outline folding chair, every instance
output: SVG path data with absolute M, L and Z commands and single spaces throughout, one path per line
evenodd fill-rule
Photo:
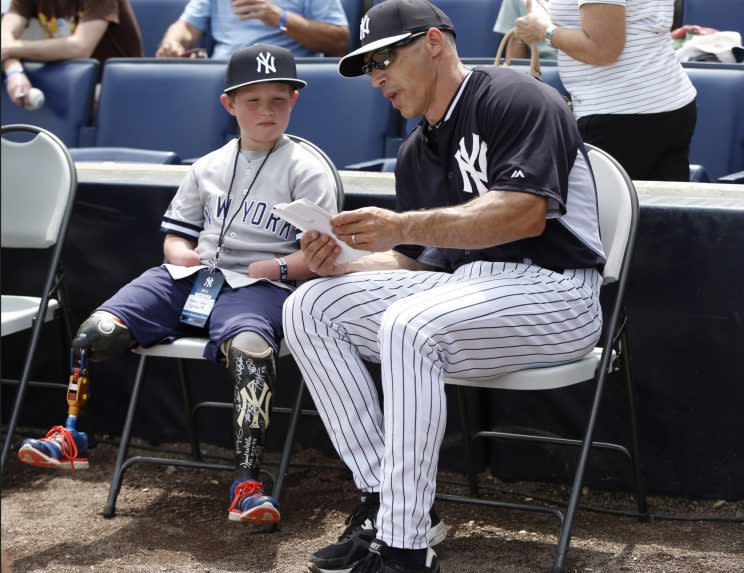
M 617 282 L 616 295 L 608 311 L 609 320 L 606 324 L 600 347 L 596 348 L 581 359 L 570 363 L 551 367 L 528 369 L 486 379 L 462 379 L 446 378 L 444 383 L 458 386 L 458 397 L 471 497 L 440 494 L 436 497 L 441 500 L 550 513 L 559 519 L 561 526 L 553 573 L 563 573 L 565 560 L 576 510 L 580 498 L 588 456 L 591 448 L 608 449 L 622 453 L 630 459 L 633 469 L 638 510 L 642 520 L 647 519 L 646 494 L 639 455 L 637 420 L 629 363 L 625 312 L 622 305 L 635 238 L 639 211 L 635 188 L 624 169 L 610 156 L 600 149 L 586 145 L 597 188 L 602 243 L 607 259 L 603 274 L 603 285 Z M 569 501 L 564 515 L 557 507 L 479 499 L 472 450 L 472 439 L 486 437 L 580 447 L 580 454 Z M 526 433 L 522 434 L 492 431 L 481 431 L 472 436 L 464 399 L 464 387 L 517 390 L 540 390 L 561 388 L 590 381 L 596 386 L 583 440 L 554 437 Z M 619 371 L 623 373 L 626 389 L 630 427 L 630 450 L 622 445 L 592 441 L 601 398 L 607 375 Z
M 187 337 L 165 344 L 159 344 L 149 348 L 136 347 L 132 350 L 140 357 L 116 460 L 115 467 L 103 516 L 114 517 L 116 509 L 116 503 L 126 469 L 137 463 L 143 463 L 218 470 L 234 470 L 234 464 L 215 464 L 202 461 L 197 431 L 196 412 L 203 407 L 214 407 L 233 408 L 232 403 L 204 402 L 193 404 L 184 360 L 203 360 L 203 354 L 208 338 Z M 191 445 L 191 459 L 186 460 L 161 457 L 137 456 L 127 458 L 129 444 L 134 416 L 137 406 L 140 392 L 145 378 L 145 371 L 149 357 L 160 357 L 176 359 L 178 375 L 184 401 L 185 411 Z M 271 495 L 279 500 L 287 470 L 296 427 L 300 414 L 318 415 L 316 411 L 300 409 L 304 391 L 304 381 L 300 379 L 298 392 L 292 408 L 273 407 L 273 413 L 290 413 L 291 415 L 277 474 L 261 470 L 273 477 L 274 485 Z M 311 152 L 326 165 L 335 182 L 338 209 L 342 209 L 344 200 L 343 185 L 337 170 L 330 158 L 316 145 L 298 136 L 287 134 L 290 139 L 298 143 Z M 283 342 L 279 354 L 279 358 L 291 356 Z M 272 532 L 276 526 L 268 525 L 266 529 Z
M 68 227 L 77 186 L 76 170 L 67 149 L 60 139 L 45 129 L 34 126 L 19 124 L 2 126 L 2 248 L 53 249 L 41 296 L 2 295 L 2 337 L 30 329 L 31 334 L 10 420 L 5 433 L 0 463 L 0 476 L 4 470 L 6 458 L 12 442 L 26 391 L 29 385 L 66 388 L 66 384 L 59 384 L 29 381 L 43 323 L 51 321 L 61 309 L 65 334 L 69 339 L 71 331 L 62 286 L 61 251 Z

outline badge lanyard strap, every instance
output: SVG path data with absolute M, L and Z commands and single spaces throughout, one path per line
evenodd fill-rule
M 269 151 L 261 163 L 254 177 L 245 193 L 241 202 L 230 220 L 226 225 L 227 216 L 224 217 L 222 223 L 215 254 L 211 267 L 212 272 L 216 268 L 219 258 L 220 250 L 225 238 L 227 232 L 246 201 L 248 196 L 262 169 L 269 157 L 276 147 L 276 143 Z M 238 161 L 241 149 L 239 141 L 231 178 L 226 201 L 229 210 L 229 203 L 237 168 Z

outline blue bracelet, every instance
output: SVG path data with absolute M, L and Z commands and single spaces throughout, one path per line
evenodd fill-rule
M 285 9 L 283 9 L 281 14 L 280 19 L 278 26 L 279 30 L 283 32 L 287 32 L 286 22 L 287 24 L 288 15 L 288 11 Z

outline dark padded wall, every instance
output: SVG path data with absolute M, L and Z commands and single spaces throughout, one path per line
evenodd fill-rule
M 744 458 L 743 376 L 741 362 L 744 345 L 744 211 L 741 197 L 728 208 L 714 208 L 680 198 L 667 205 L 642 196 L 640 227 L 627 298 L 630 321 L 632 371 L 638 390 L 642 455 L 652 493 L 734 499 L 744 497 Z M 176 186 L 103 184 L 81 183 L 64 259 L 75 326 L 119 287 L 162 259 L 159 221 Z M 589 408 L 590 388 L 579 387 L 563 392 L 505 392 L 470 396 L 471 408 L 493 426 L 516 428 L 540 424 L 552 432 L 581 434 L 584 417 Z M 150 383 L 145 386 L 133 433 L 155 442 L 186 439 L 174 361 L 152 360 Z M 93 368 L 94 390 L 87 425 L 100 434 L 118 435 L 122 426 L 137 359 L 128 355 Z M 557 450 L 549 451 L 547 464 L 541 454 L 542 446 L 483 445 L 481 457 L 501 479 L 542 479 L 564 481 L 574 454 Z M 44 427 L 63 422 L 66 408 L 61 391 L 31 390 L 20 424 Z M 23 252 L 2 250 L 2 291 L 10 294 L 29 284 L 42 283 L 42 265 L 31 261 Z M 624 390 L 614 379 L 607 387 L 596 438 L 625 438 Z M 231 399 L 229 384 L 225 371 L 201 361 L 189 364 L 196 399 Z M 594 486 L 627 488 L 631 477 L 615 454 L 593 454 L 589 483 Z M 442 466 L 462 470 L 455 392 L 450 388 L 450 422 L 442 453 Z M 230 420 L 224 409 L 205 413 L 200 424 L 205 441 L 229 446 Z M 60 346 L 53 330 L 48 333 L 35 379 L 45 375 L 65 376 Z M 3 378 L 18 374 L 25 338 L 20 334 L 2 340 Z M 320 420 L 305 418 L 298 435 L 303 446 L 331 450 Z M 374 190 L 362 192 L 347 185 L 347 210 L 370 204 L 392 207 L 393 197 Z M 277 404 L 289 405 L 294 398 L 296 374 L 290 361 L 281 365 Z M 272 421 L 268 447 L 278 449 L 287 423 L 279 414 Z M 13 390 L 3 387 L 3 420 L 7 420 Z M 619 469 L 621 481 L 607 479 Z

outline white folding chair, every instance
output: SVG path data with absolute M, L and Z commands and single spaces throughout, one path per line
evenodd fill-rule
M 105 517 L 114 517 L 116 510 L 116 502 L 126 470 L 133 464 L 144 463 L 210 469 L 219 469 L 230 470 L 234 469 L 234 464 L 215 464 L 202 461 L 201 451 L 197 433 L 196 413 L 203 407 L 233 408 L 232 403 L 208 402 L 192 403 L 190 387 L 187 376 L 184 360 L 204 360 L 203 355 L 208 339 L 190 337 L 178 339 L 172 343 L 159 344 L 149 348 L 138 347 L 133 350 L 140 358 L 118 451 L 108 497 L 103 513 Z M 149 357 L 158 357 L 176 359 L 179 379 L 184 400 L 185 411 L 191 444 L 191 459 L 177 459 L 162 457 L 141 456 L 127 457 L 133 421 L 144 379 L 146 365 Z M 273 407 L 273 413 L 291 413 L 289 425 L 277 474 L 263 470 L 272 476 L 274 483 L 271 495 L 279 500 L 286 475 L 297 422 L 300 414 L 318 415 L 314 410 L 301 410 L 301 404 L 304 392 L 304 381 L 300 378 L 298 391 L 292 408 Z M 313 154 L 326 166 L 335 183 L 338 210 L 342 210 L 344 199 L 343 184 L 336 168 L 330 158 L 319 147 L 307 140 L 291 134 L 287 134 L 290 139 L 298 143 Z M 279 358 L 291 356 L 283 342 L 279 354 Z M 274 525 L 267 525 L 264 529 L 275 530 Z
M 30 329 L 31 334 L 21 375 L 18 381 L 2 379 L 2 383 L 17 383 L 18 387 L 10 420 L 6 429 L 0 464 L 0 476 L 4 470 L 6 458 L 12 442 L 28 385 L 66 388 L 65 384 L 30 381 L 31 371 L 43 324 L 52 320 L 60 310 L 66 310 L 62 287 L 63 276 L 60 266 L 61 253 L 69 222 L 77 186 L 76 171 L 68 150 L 58 137 L 43 128 L 20 124 L 2 126 L 2 215 L 1 232 L 3 249 L 16 248 L 45 250 L 53 249 L 41 296 L 21 295 L 2 295 L 1 302 L 2 319 L 1 332 L 2 337 Z M 70 334 L 69 319 L 63 311 L 64 331 L 68 339 Z
M 622 167 L 608 153 L 587 144 L 588 153 L 597 188 L 601 237 L 607 260 L 603 274 L 603 285 L 617 282 L 616 293 L 608 312 L 609 320 L 605 325 L 601 345 L 579 360 L 558 366 L 528 369 L 486 379 L 462 379 L 446 378 L 444 383 L 457 386 L 464 443 L 469 475 L 470 497 L 440 494 L 436 498 L 451 501 L 551 513 L 559 519 L 561 526 L 553 573 L 563 573 L 565 560 L 576 510 L 580 498 L 587 460 L 591 448 L 607 449 L 621 452 L 629 458 L 633 466 L 638 512 L 642 520 L 648 516 L 645 487 L 639 456 L 637 421 L 632 383 L 630 376 L 625 315 L 622 304 L 635 237 L 639 210 L 636 192 L 632 182 Z M 580 455 L 568 504 L 565 513 L 555 507 L 532 504 L 479 499 L 472 453 L 472 439 L 487 437 L 580 447 Z M 524 433 L 484 431 L 471 435 L 464 399 L 464 387 L 513 390 L 540 390 L 561 388 L 589 381 L 594 383 L 594 396 L 583 439 L 579 440 Z M 629 449 L 621 445 L 592 441 L 598 411 L 607 374 L 622 371 L 626 387 L 630 425 Z

